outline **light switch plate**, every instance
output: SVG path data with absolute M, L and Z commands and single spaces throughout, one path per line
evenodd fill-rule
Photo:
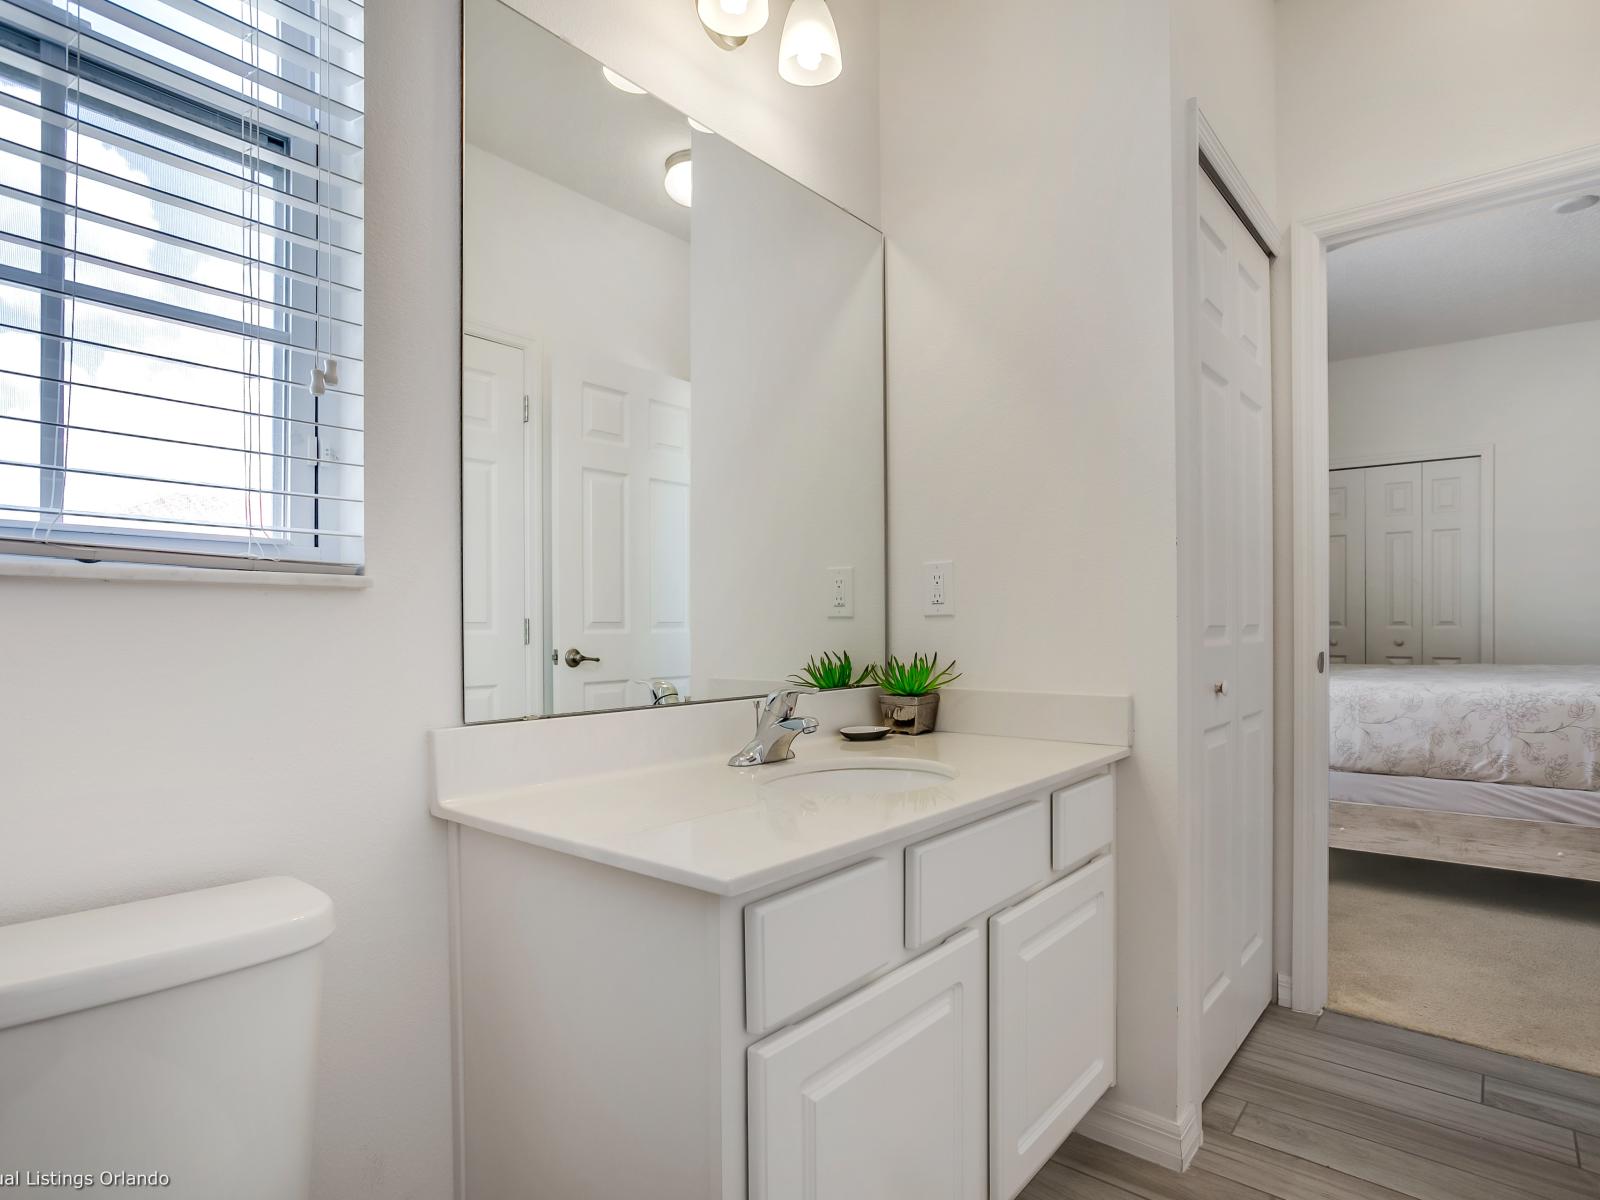
M 827 600 L 827 614 L 829 618 L 854 618 L 854 567 L 830 567 L 827 572 L 828 581 Z
M 924 590 L 924 612 L 926 616 L 950 616 L 954 614 L 953 562 L 947 560 L 924 562 L 925 585 Z

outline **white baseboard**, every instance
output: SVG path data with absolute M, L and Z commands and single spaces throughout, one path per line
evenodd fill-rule
M 1143 1160 L 1180 1172 L 1187 1168 L 1201 1144 L 1201 1126 L 1197 1107 L 1190 1106 L 1177 1121 L 1140 1109 L 1122 1104 L 1108 1096 L 1100 1101 L 1085 1117 L 1075 1131 L 1089 1138 L 1116 1148 Z
M 1278 973 L 1276 978 L 1277 990 L 1277 1004 L 1282 1007 L 1292 1007 L 1292 992 L 1291 977 L 1286 973 Z

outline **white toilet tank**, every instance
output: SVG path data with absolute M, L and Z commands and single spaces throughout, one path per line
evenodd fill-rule
M 0 1189 L 54 1186 L 58 1191 L 193 1200 L 301 1200 L 309 1194 L 310 1146 L 322 943 L 334 928 L 328 896 L 301 881 L 280 876 L 0 927 Z

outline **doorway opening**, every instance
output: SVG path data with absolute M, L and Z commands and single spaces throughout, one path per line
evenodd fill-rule
M 1292 1000 L 1299 1011 L 1330 1010 L 1600 1075 L 1600 1036 L 1576 1028 L 1600 980 L 1600 880 L 1600 626 L 1592 618 L 1600 571 L 1584 548 L 1600 543 L 1600 482 L 1587 466 L 1600 437 L 1593 387 L 1600 376 L 1600 201 L 1600 148 L 1315 221 L 1293 229 L 1294 596 L 1295 790 Z

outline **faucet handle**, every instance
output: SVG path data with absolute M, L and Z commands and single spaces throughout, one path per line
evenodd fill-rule
M 762 700 L 756 703 L 758 719 L 769 718 L 779 721 L 792 717 L 800 695 L 818 692 L 817 688 L 805 686 L 789 685 L 777 689 L 770 693 Z

